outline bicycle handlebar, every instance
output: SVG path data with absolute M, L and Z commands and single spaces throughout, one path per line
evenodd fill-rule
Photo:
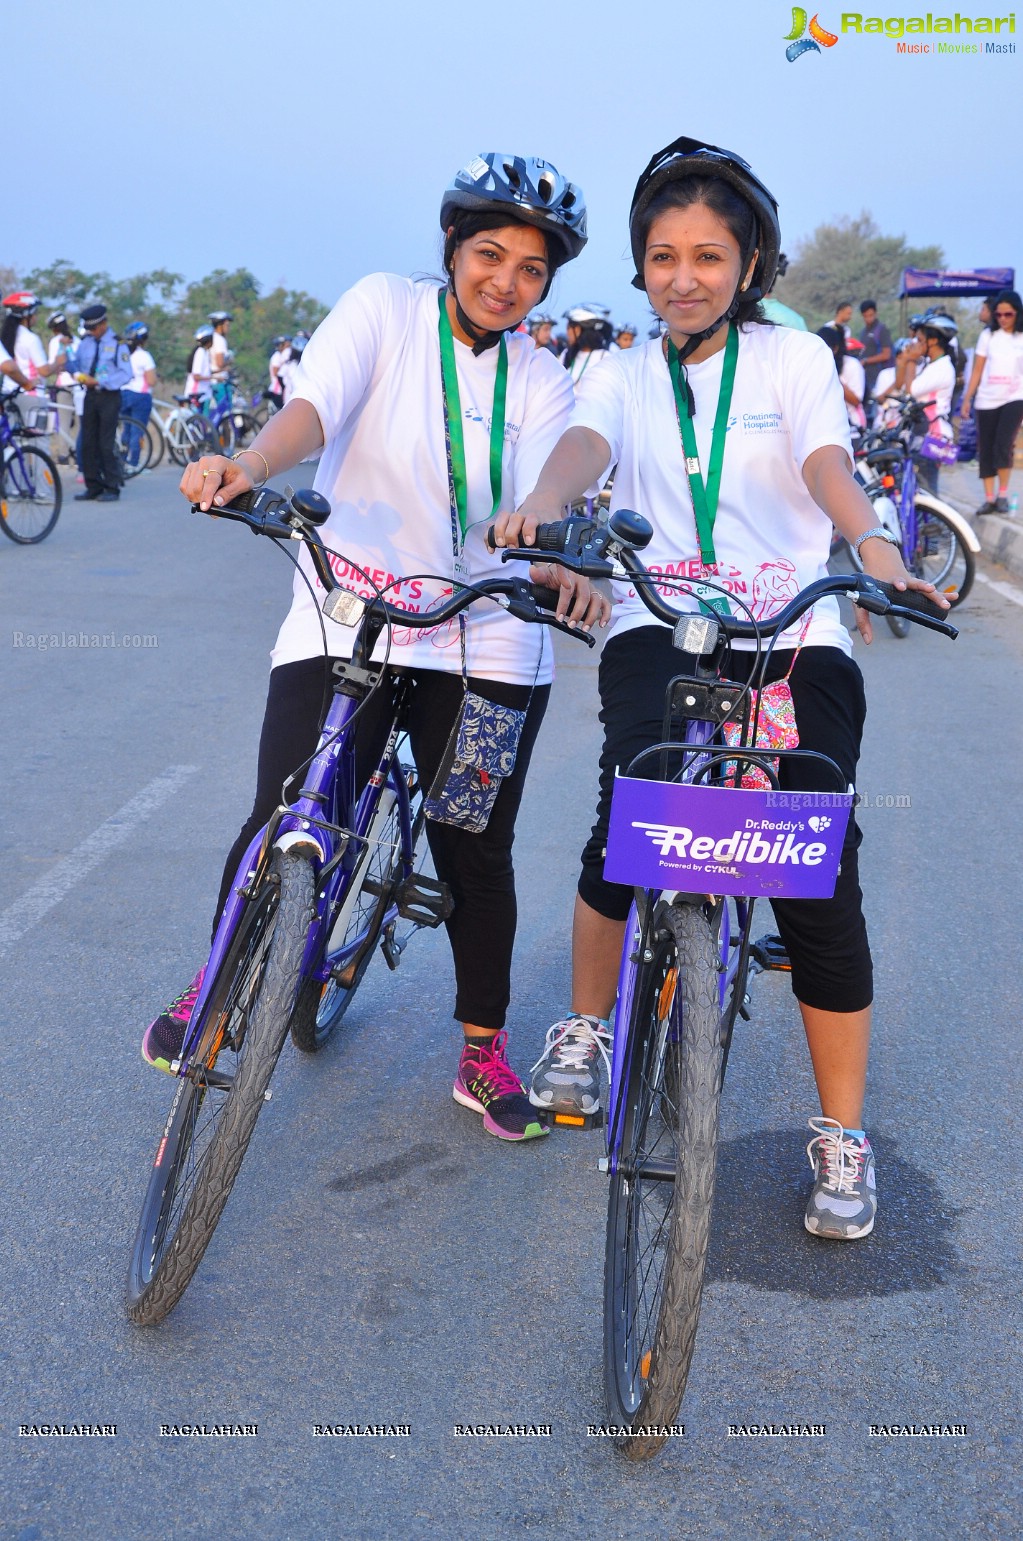
M 407 610 L 377 596 L 367 600 L 353 594 L 366 611 L 381 615 L 390 623 L 423 630 L 442 625 L 483 596 L 504 602 L 503 607 L 518 620 L 546 624 L 593 647 L 597 638 L 555 617 L 559 593 L 544 585 L 509 576 L 481 580 L 468 587 L 458 587 L 449 599 L 422 612 Z M 316 530 L 331 514 L 329 502 L 316 491 L 303 490 L 282 495 L 267 487 L 238 495 L 232 502 L 205 510 L 208 515 L 242 522 L 256 534 L 282 539 L 301 539 L 308 547 L 317 575 L 328 597 L 336 591 L 350 595 L 334 578 L 327 557 L 327 550 Z M 197 504 L 192 504 L 192 512 L 203 512 Z
M 538 526 L 533 547 L 504 549 L 502 561 L 535 560 L 539 552 L 545 559 L 587 577 L 601 579 L 631 579 L 643 604 L 657 619 L 672 627 L 694 614 L 671 606 L 656 590 L 657 575 L 649 573 L 637 553 L 650 542 L 653 532 L 648 520 L 630 510 L 621 509 L 612 514 L 606 528 L 586 518 L 574 518 Z M 763 640 L 791 628 L 821 598 L 844 593 L 863 609 L 876 615 L 895 614 L 955 639 L 959 630 L 944 619 L 946 611 L 916 591 L 905 592 L 863 573 L 856 575 L 831 575 L 811 583 L 770 619 L 754 623 L 715 611 L 714 617 L 729 640 Z M 492 526 L 488 533 L 488 544 L 495 550 Z

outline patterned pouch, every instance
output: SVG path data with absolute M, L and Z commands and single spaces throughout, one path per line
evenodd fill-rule
M 477 833 L 485 830 L 502 781 L 513 771 L 526 712 L 491 702 L 476 692 L 467 689 L 425 805 L 426 816 L 436 822 L 452 825 Z
M 759 696 L 759 715 L 757 721 L 756 750 L 798 748 L 799 739 L 789 681 L 786 677 L 754 693 L 750 709 L 750 721 L 757 709 L 757 700 Z M 756 764 L 747 764 L 740 784 L 743 789 L 769 790 L 771 784 L 765 772 Z M 739 747 L 741 737 L 741 722 L 731 721 L 724 724 L 722 731 L 726 743 L 732 747 Z M 726 777 L 735 777 L 737 761 L 725 762 L 723 767 Z M 774 760 L 773 769 L 777 775 L 778 760 Z

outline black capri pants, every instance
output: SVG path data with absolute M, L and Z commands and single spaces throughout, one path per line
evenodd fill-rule
M 995 409 L 976 409 L 979 473 L 981 479 L 994 477 L 999 470 L 1011 469 L 1014 463 L 1014 449 L 1016 436 L 1023 420 L 1023 400 L 1006 403 Z
M 609 641 L 601 658 L 599 681 L 605 740 L 601 757 L 597 817 L 583 853 L 578 892 L 585 903 L 607 919 L 626 920 L 634 890 L 607 882 L 602 875 L 615 770 L 626 773 L 635 755 L 661 741 L 667 683 L 680 672 L 680 659 L 666 627 L 644 625 Z M 854 1012 L 871 1005 L 873 992 L 872 964 L 862 906 L 857 853 L 863 835 L 850 815 L 835 894 L 827 900 L 771 900 L 777 926 L 792 963 L 792 989 L 800 1002 L 823 1011 Z M 818 751 L 836 762 L 847 785 L 854 785 L 866 708 L 862 677 L 857 665 L 839 648 L 804 646 L 794 660 L 792 650 L 771 655 L 767 683 L 789 676 L 800 748 Z M 836 791 L 834 774 L 818 761 L 782 758 L 779 763 L 779 786 L 786 791 Z M 756 654 L 733 650 L 727 673 L 744 684 Z M 657 759 L 651 758 L 635 772 L 640 775 L 655 775 Z
M 510 972 L 517 917 L 512 850 L 515 823 L 530 758 L 548 704 L 550 685 L 531 687 L 469 676 L 468 686 L 488 699 L 527 712 L 513 773 L 502 782 L 486 829 L 479 834 L 426 820 L 426 831 L 437 875 L 451 890 L 455 905 L 446 926 L 454 961 L 456 984 L 455 1019 L 489 1029 L 503 1028 L 510 997 Z M 315 753 L 329 670 L 322 657 L 280 665 L 272 670 L 259 748 L 256 792 L 253 807 L 228 856 L 222 880 L 214 929 L 247 846 L 280 803 L 282 784 L 298 766 Z M 407 729 L 421 784 L 428 789 L 435 778 L 465 691 L 461 675 L 416 669 L 401 671 L 413 679 Z M 363 785 L 381 754 L 392 719 L 394 680 L 388 675 L 360 713 L 356 743 L 356 785 Z M 295 799 L 301 779 L 288 792 Z

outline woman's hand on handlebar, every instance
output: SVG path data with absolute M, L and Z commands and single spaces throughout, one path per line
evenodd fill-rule
M 198 504 L 202 511 L 207 512 L 211 506 L 221 507 L 243 493 L 254 490 L 256 483 L 243 463 L 220 455 L 207 455 L 186 466 L 179 485 L 179 490 L 192 504 Z
M 537 526 L 541 524 L 561 521 L 565 516 L 565 507 L 551 499 L 534 493 L 527 497 L 519 508 L 514 512 L 506 510 L 499 514 L 493 526 L 495 544 L 498 548 L 507 547 L 530 547 L 534 545 Z M 534 581 L 546 581 L 542 578 Z
M 605 627 L 609 624 L 612 608 L 610 596 L 606 583 L 592 581 L 551 563 L 538 562 L 530 565 L 529 574 L 532 581 L 560 591 L 556 614 L 558 618 L 583 631 L 590 631 L 595 624 Z
M 861 558 L 864 570 L 868 575 L 890 584 L 903 591 L 908 589 L 920 592 L 946 612 L 950 607 L 949 592 L 937 590 L 933 584 L 910 575 L 906 569 L 900 551 L 892 544 L 876 538 L 861 545 Z M 872 639 L 871 616 L 864 610 L 854 606 L 857 627 L 865 643 L 870 643 Z M 957 598 L 958 594 L 952 593 L 951 598 Z

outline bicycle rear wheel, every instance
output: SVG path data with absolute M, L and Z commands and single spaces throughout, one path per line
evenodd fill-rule
M 383 788 L 363 859 L 352 880 L 333 923 L 328 945 L 330 952 L 349 947 L 362 935 L 364 942 L 339 976 L 324 982 L 309 978 L 302 983 L 291 1021 L 291 1037 L 297 1048 L 309 1054 L 320 1050 L 345 1014 L 365 974 L 381 936 L 384 921 L 403 870 L 400 809 L 395 794 L 388 787 Z M 420 845 L 424 825 L 423 796 L 414 767 L 401 766 L 409 791 L 412 833 L 411 850 L 413 855 Z
M 128 480 L 138 475 L 148 467 L 152 456 L 152 439 L 147 425 L 141 425 L 134 419 L 126 415 L 119 416 L 115 441 L 115 450 L 120 468 L 122 480 Z M 139 437 L 139 449 L 137 458 L 134 464 L 128 459 L 135 431 Z
M 7 462 L 0 462 L 0 527 L 11 540 L 20 544 L 38 544 L 51 533 L 58 519 L 62 504 L 62 483 L 56 466 L 46 453 L 32 446 L 17 446 Z
M 134 1243 L 125 1298 L 128 1316 L 141 1326 L 159 1323 L 175 1306 L 196 1272 L 225 1206 L 248 1145 L 286 1035 L 313 908 L 314 875 L 308 859 L 298 852 L 275 853 L 264 881 L 245 910 L 209 1000 L 200 1047 L 194 1057 L 192 1075 L 180 1079 L 157 1152 Z
M 714 1192 L 722 1063 L 722 1022 L 719 989 L 719 959 L 711 925 L 700 906 L 662 906 L 654 918 L 649 948 L 652 955 L 637 983 L 624 1073 L 622 1141 L 610 1187 L 604 1275 L 604 1380 L 610 1421 L 629 1430 L 618 1443 L 631 1460 L 646 1460 L 660 1449 L 682 1402 L 695 1346 Z

